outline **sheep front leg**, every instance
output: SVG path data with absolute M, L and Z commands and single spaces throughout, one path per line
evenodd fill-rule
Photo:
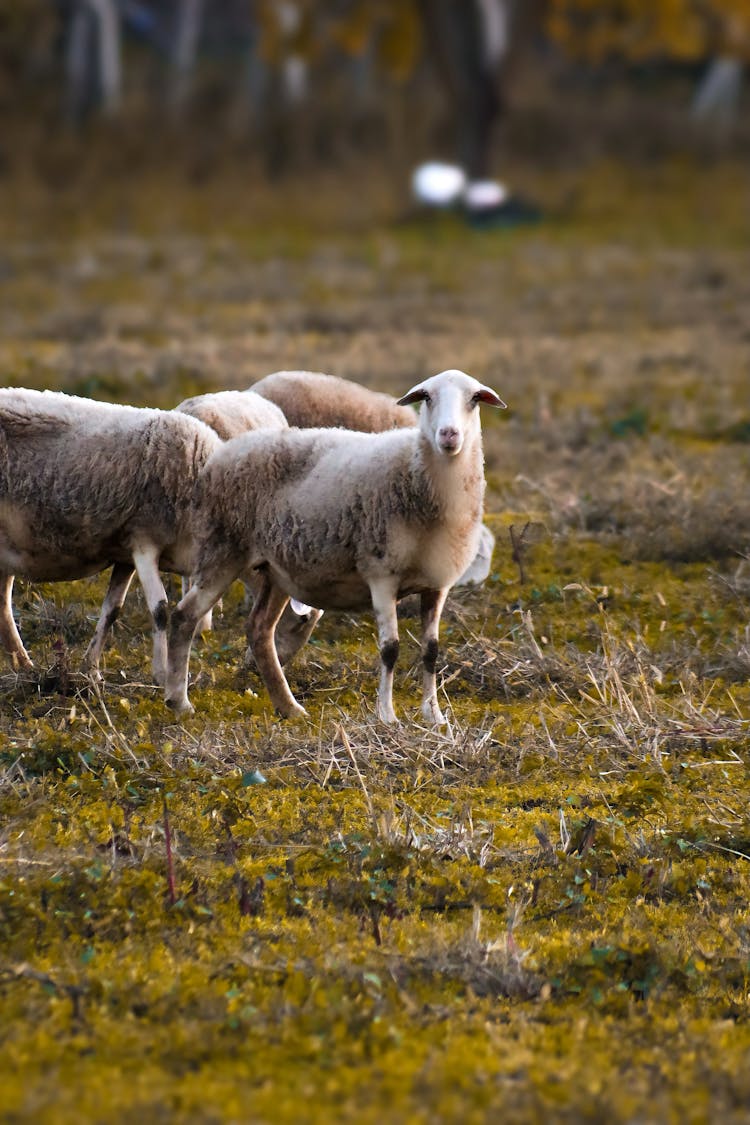
M 159 685 L 164 685 L 166 677 L 167 648 L 168 603 L 165 589 L 160 576 L 158 564 L 161 552 L 157 546 L 150 543 L 133 549 L 133 562 L 147 602 L 148 608 L 152 618 L 153 634 L 153 680 Z
M 247 634 L 258 671 L 267 689 L 274 706 L 283 717 L 306 716 L 307 712 L 296 701 L 290 690 L 282 669 L 276 649 L 274 635 L 277 624 L 290 598 L 274 584 L 267 572 L 260 572 L 260 580 L 252 610 L 247 623 Z
M 191 713 L 194 709 L 188 698 L 187 690 L 189 657 L 193 638 L 197 627 L 207 611 L 211 609 L 237 576 L 239 568 L 225 568 L 209 578 L 199 575 L 193 579 L 189 590 L 172 613 L 168 649 L 168 663 L 165 690 L 165 704 L 178 714 Z
M 372 602 L 378 628 L 378 639 L 381 661 L 381 671 L 377 699 L 377 715 L 381 721 L 391 724 L 399 723 L 395 713 L 392 700 L 394 669 L 399 653 L 399 641 L 396 602 L 396 590 L 392 582 L 382 580 L 369 583 Z
M 436 670 L 438 651 L 438 632 L 441 613 L 449 590 L 424 590 L 421 596 L 422 641 L 421 648 L 423 667 L 423 695 L 421 707 L 421 713 L 426 720 L 437 726 L 446 725 L 446 720 L 440 709 L 437 697 Z
M 108 633 L 118 617 L 134 575 L 134 570 L 129 564 L 119 563 L 113 566 L 107 591 L 93 637 L 84 655 L 82 664 L 83 670 L 97 679 L 101 678 L 98 670 L 100 658 L 103 651 Z
M 11 658 L 14 669 L 22 668 L 31 669 L 33 664 L 23 644 L 14 620 L 12 610 L 12 592 L 14 580 L 14 575 L 1 575 L 0 580 L 0 642 Z

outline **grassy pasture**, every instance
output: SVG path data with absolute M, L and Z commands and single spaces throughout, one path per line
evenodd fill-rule
M 283 366 L 328 370 L 395 393 L 450 365 L 493 384 L 512 409 L 484 415 L 489 521 L 498 543 L 490 581 L 450 598 L 441 633 L 441 675 L 451 726 L 437 734 L 418 722 L 417 620 L 404 615 L 395 699 L 404 725 L 387 730 L 372 718 L 377 662 L 372 619 L 328 614 L 289 675 L 311 721 L 277 722 L 257 678 L 244 668 L 242 589 L 234 588 L 191 660 L 196 715 L 176 724 L 149 680 L 150 637 L 144 602 L 134 589 L 107 653 L 101 690 L 76 672 L 106 585 L 103 578 L 48 587 L 17 582 L 15 608 L 36 672 L 0 674 L 0 1100 L 3 1121 L 364 1122 L 746 1122 L 750 1116 L 750 818 L 748 812 L 750 460 L 750 273 L 747 172 L 728 165 L 710 173 L 674 163 L 642 177 L 604 165 L 576 184 L 535 185 L 552 217 L 531 231 L 478 233 L 453 220 L 393 224 L 385 202 L 367 222 L 355 199 L 332 207 L 327 182 L 307 188 L 309 223 L 295 222 L 296 201 L 232 183 L 178 191 L 155 181 L 93 197 L 85 218 L 62 193 L 53 210 L 32 185 L 2 187 L 0 362 L 4 381 L 168 408 L 190 393 L 239 386 Z

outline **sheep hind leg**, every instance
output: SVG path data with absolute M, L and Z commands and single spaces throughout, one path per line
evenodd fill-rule
M 290 690 L 282 669 L 276 649 L 274 635 L 277 623 L 289 601 L 288 596 L 275 585 L 267 573 L 261 572 L 260 583 L 256 589 L 255 600 L 247 624 L 247 635 L 258 670 L 274 706 L 283 717 L 306 716 L 307 712 L 296 700 Z
M 421 596 L 422 642 L 421 647 L 423 666 L 423 695 L 421 707 L 421 713 L 426 720 L 436 726 L 446 725 L 446 720 L 440 709 L 437 697 L 436 670 L 438 651 L 438 632 L 441 613 L 449 590 L 425 590 Z
M 155 544 L 148 543 L 133 550 L 133 562 L 147 602 L 148 608 L 152 618 L 153 634 L 153 680 L 159 685 L 164 685 L 166 679 L 168 606 L 166 593 L 158 568 L 160 550 Z
M 399 653 L 399 643 L 396 600 L 396 591 L 391 582 L 370 582 L 371 598 L 378 628 L 378 640 L 381 659 L 381 669 L 377 700 L 377 715 L 381 721 L 390 724 L 395 724 L 399 721 L 393 707 L 393 687 L 394 669 Z
M 10 656 L 14 669 L 31 669 L 33 664 L 24 646 L 13 617 L 12 606 L 12 592 L 14 580 L 14 575 L 1 575 L 0 580 L 0 643 Z
M 213 606 L 203 616 L 198 623 L 196 630 L 201 635 L 212 631 L 213 627 Z M 181 587 L 182 597 L 184 598 L 191 586 L 191 581 L 189 577 L 183 576 L 181 582 Z M 221 601 L 217 602 L 219 609 L 221 608 Z
M 99 671 L 99 661 L 105 645 L 107 635 L 117 619 L 128 592 L 135 571 L 129 564 L 119 563 L 113 566 L 107 591 L 93 637 L 83 657 L 82 670 L 95 679 L 101 679 Z
M 237 577 L 238 569 L 228 567 L 209 578 L 205 578 L 199 574 L 193 577 L 189 590 L 172 613 L 168 647 L 168 661 L 165 688 L 165 704 L 178 714 L 191 713 L 194 709 L 188 698 L 187 691 L 189 658 L 193 638 L 199 623 Z

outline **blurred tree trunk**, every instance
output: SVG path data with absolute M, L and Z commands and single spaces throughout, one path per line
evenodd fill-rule
M 67 99 L 69 117 L 78 123 L 96 108 L 111 115 L 119 109 L 121 98 L 121 50 L 120 21 L 115 0 L 76 0 L 70 20 L 66 59 Z
M 168 95 L 168 100 L 171 111 L 175 116 L 180 116 L 190 95 L 195 64 L 203 20 L 204 8 L 204 0 L 178 0 L 177 12 L 171 63 L 172 63 Z
M 692 104 L 692 117 L 699 123 L 718 128 L 725 133 L 729 131 L 738 119 L 743 67 L 741 61 L 735 58 L 717 58 L 710 65 L 698 86 Z

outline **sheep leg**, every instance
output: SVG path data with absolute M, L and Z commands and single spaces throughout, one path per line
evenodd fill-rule
M 0 580 L 0 642 L 11 658 L 14 669 L 22 668 L 27 669 L 33 668 L 33 664 L 23 644 L 13 617 L 12 608 L 12 591 L 14 580 L 14 575 L 1 575 Z
M 210 578 L 205 578 L 199 573 L 191 578 L 190 588 L 172 614 L 169 636 L 167 673 L 165 687 L 165 704 L 178 714 L 191 713 L 194 709 L 188 698 L 187 691 L 189 658 L 193 638 L 199 622 L 214 605 L 238 575 L 239 567 L 226 567 Z
M 399 643 L 395 589 L 392 582 L 385 580 L 369 583 L 372 602 L 378 628 L 378 639 L 381 661 L 381 671 L 377 699 L 377 713 L 379 720 L 393 725 L 399 721 L 394 711 L 392 698 L 394 669 L 399 653 Z
M 436 726 L 446 725 L 446 720 L 440 709 L 437 698 L 436 671 L 438 651 L 438 632 L 441 613 L 448 593 L 447 589 L 423 591 L 421 595 L 421 611 L 422 631 L 421 650 L 423 665 L 423 695 L 421 707 L 421 713 L 426 720 Z
M 261 581 L 256 593 L 253 608 L 247 622 L 247 635 L 258 670 L 274 706 L 283 717 L 306 716 L 307 712 L 296 701 L 290 690 L 282 669 L 275 646 L 274 635 L 277 624 L 290 598 L 274 584 L 267 573 L 261 572 Z
M 104 648 L 107 635 L 119 615 L 135 572 L 128 564 L 118 563 L 113 566 L 107 591 L 93 637 L 83 657 L 82 668 L 96 679 L 100 679 L 99 668 L 99 661 Z
M 166 681 L 168 605 L 166 592 L 160 576 L 158 565 L 161 551 L 154 544 L 150 543 L 133 549 L 133 562 L 141 584 L 152 619 L 153 631 L 153 680 L 159 685 L 163 685 Z
M 213 607 L 203 615 L 198 624 L 196 630 L 200 635 L 212 631 L 213 625 Z M 182 597 L 184 598 L 191 586 L 191 578 L 183 576 L 181 580 L 181 587 Z

